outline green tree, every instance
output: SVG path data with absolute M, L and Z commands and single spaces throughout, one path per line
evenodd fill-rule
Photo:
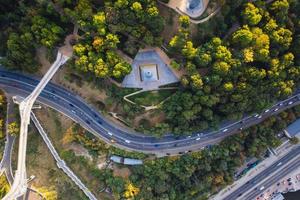
M 289 3 L 288 0 L 277 0 L 275 1 L 271 4 L 270 9 L 275 16 L 276 16 L 276 19 L 282 22 L 287 18 L 288 14 L 289 7 Z
M 113 71 L 113 75 L 115 78 L 119 78 L 126 75 L 130 73 L 131 69 L 131 65 L 125 62 L 121 62 L 117 64 L 114 67 Z
M 256 25 L 261 21 L 262 17 L 262 15 L 260 13 L 258 8 L 252 3 L 246 3 L 246 5 L 242 13 L 243 20 L 244 20 L 246 24 L 248 24 L 252 26 Z
M 289 29 L 283 28 L 282 27 L 277 30 L 272 32 L 271 36 L 272 42 L 279 47 L 284 50 L 285 50 L 290 46 L 293 39 L 292 36 L 293 35 L 291 31 Z
M 188 16 L 184 15 L 181 15 L 179 18 L 180 26 L 184 28 L 188 28 L 190 24 L 190 20 Z
M 16 122 L 12 122 L 8 124 L 8 133 L 14 136 L 15 136 L 19 135 L 20 127 L 19 129 L 19 124 Z
M 252 41 L 253 39 L 253 35 L 251 31 L 250 31 L 248 26 L 242 26 L 244 27 L 240 29 L 233 33 L 232 38 L 233 43 L 235 43 L 241 45 L 241 47 L 245 47 L 249 45 Z

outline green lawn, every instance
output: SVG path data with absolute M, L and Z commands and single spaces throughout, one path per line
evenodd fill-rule
M 148 91 L 140 93 L 130 97 L 128 97 L 130 100 L 140 105 L 148 106 L 155 105 L 159 104 L 161 102 L 173 94 L 177 90 L 160 90 L 158 91 Z

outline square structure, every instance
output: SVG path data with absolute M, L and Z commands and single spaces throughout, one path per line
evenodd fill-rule
M 162 52 L 158 52 L 157 50 L 151 49 L 147 50 L 139 51 L 135 57 L 132 63 L 132 70 L 124 79 L 122 83 L 122 87 L 131 88 L 140 88 L 146 91 L 159 89 L 158 88 L 161 86 L 169 84 L 178 82 L 179 78 L 174 74 L 169 65 L 165 62 L 163 57 Z
M 141 81 L 158 81 L 159 77 L 158 76 L 157 65 L 153 64 L 149 64 L 151 65 L 143 65 L 139 66 L 140 76 Z

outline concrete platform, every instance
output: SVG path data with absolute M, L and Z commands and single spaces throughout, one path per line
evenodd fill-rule
M 167 63 L 165 63 L 163 58 L 161 58 L 159 54 L 156 50 L 152 49 L 153 50 L 139 51 L 134 59 L 132 65 L 132 69 L 131 73 L 127 75 L 124 79 L 122 83 L 122 87 L 131 88 L 140 88 L 145 91 L 158 89 L 160 86 L 178 82 L 179 80 L 172 71 Z

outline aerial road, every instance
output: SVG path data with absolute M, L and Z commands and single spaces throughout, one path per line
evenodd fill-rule
M 224 198 L 223 200 L 241 199 L 246 200 L 252 200 L 256 198 L 260 194 L 276 183 L 288 174 L 294 170 L 300 167 L 300 146 L 297 146 L 287 154 L 283 157 L 278 160 L 267 168 L 254 177 L 249 181 L 245 184 L 241 186 Z
M 26 192 L 27 188 L 26 160 L 27 139 L 28 131 L 28 126 L 30 123 L 30 118 L 31 110 L 35 101 L 46 85 L 51 79 L 55 73 L 59 68 L 62 65 L 70 58 L 58 52 L 55 62 L 51 66 L 50 68 L 44 76 L 41 81 L 39 81 L 37 85 L 23 101 L 19 103 L 20 119 L 21 117 L 20 128 L 19 141 L 18 156 L 17 169 L 15 173 L 14 181 L 9 191 L 3 198 L 3 200 L 7 200 L 16 199 L 21 196 Z
M 82 98 L 63 88 L 55 84 L 49 83 L 37 98 L 37 101 L 56 110 L 70 118 L 78 123 L 96 136 L 109 143 L 120 148 L 148 153 L 152 153 L 161 156 L 180 154 L 187 153 L 185 152 L 199 150 L 204 148 L 208 145 L 216 144 L 226 137 L 240 131 L 240 130 L 261 122 L 266 118 L 290 107 L 300 104 L 300 101 L 298 96 L 299 92 L 285 100 L 280 102 L 265 110 L 260 114 L 256 114 L 245 117 L 241 120 L 225 126 L 216 131 L 206 131 L 193 133 L 191 136 L 184 136 L 176 137 L 169 134 L 161 138 L 157 138 L 152 136 L 148 136 L 120 126 L 109 121 L 100 113 L 94 108 L 86 103 Z M 0 68 L 0 88 L 4 89 L 8 94 L 24 97 L 28 96 L 34 89 L 39 82 L 39 79 L 13 72 L 10 72 Z

